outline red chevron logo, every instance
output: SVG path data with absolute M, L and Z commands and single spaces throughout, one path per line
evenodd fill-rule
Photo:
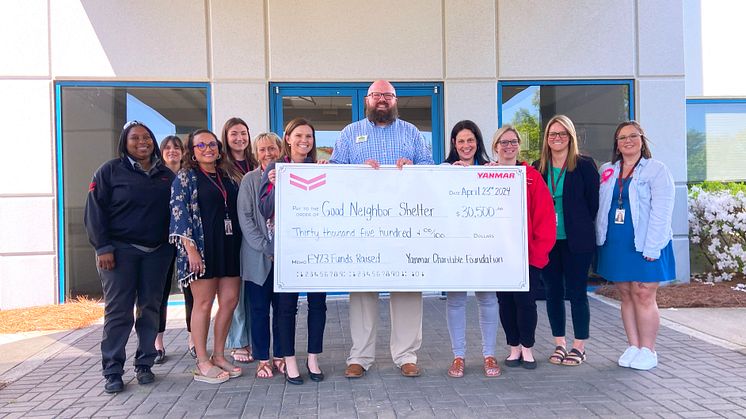
M 326 183 L 326 174 L 322 174 L 310 179 L 306 179 L 291 173 L 290 176 L 289 183 L 294 186 L 298 188 L 306 191 L 310 191 L 322 186 Z

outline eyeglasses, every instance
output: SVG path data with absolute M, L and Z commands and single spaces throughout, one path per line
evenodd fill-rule
M 216 141 L 212 141 L 208 143 L 203 143 L 195 144 L 193 147 L 198 149 L 203 152 L 208 148 L 212 149 L 216 149 L 218 147 L 218 143 Z
M 620 142 L 625 142 L 628 140 L 631 142 L 635 142 L 642 137 L 642 135 L 635 133 L 627 136 L 623 136 L 617 137 L 617 141 Z
M 566 139 L 569 137 L 569 133 L 567 131 L 555 132 L 554 133 L 553 131 L 548 133 L 548 138 L 553 139 L 557 139 L 555 138 L 559 137 L 562 139 Z
M 383 97 L 386 101 L 391 100 L 395 98 L 397 96 L 393 93 L 389 93 L 373 92 L 367 95 L 370 97 L 375 100 L 379 100 Z
M 506 147 L 510 145 L 512 146 L 516 146 L 519 144 L 519 140 L 517 139 L 513 139 L 509 140 L 501 140 L 497 142 L 503 147 Z

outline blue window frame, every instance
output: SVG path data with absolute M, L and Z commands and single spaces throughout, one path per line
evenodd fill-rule
M 687 110 L 687 169 L 689 182 L 699 182 L 707 180 L 716 181 L 746 181 L 746 173 L 743 169 L 743 163 L 746 159 L 746 98 L 738 99 L 690 99 L 686 100 Z
M 316 128 L 317 142 L 320 158 L 328 158 L 338 137 L 339 133 L 347 124 L 365 118 L 364 102 L 370 82 L 357 83 L 270 83 L 270 129 L 282 136 L 284 125 L 294 117 L 302 116 L 311 120 Z M 399 114 L 401 118 L 417 126 L 431 145 L 433 156 L 436 163 L 444 159 L 443 124 L 443 83 L 427 82 L 415 83 L 392 83 L 397 91 Z
M 548 120 L 556 114 L 565 114 L 573 120 L 578 134 L 578 145 L 583 153 L 591 156 L 599 162 L 607 161 L 610 156 L 610 140 L 617 125 L 626 120 L 635 118 L 634 80 L 543 80 L 541 81 L 498 81 L 498 122 L 500 126 L 507 123 L 515 125 L 524 141 L 522 148 L 522 158 L 531 161 L 539 157 L 543 131 Z
M 211 127 L 210 84 L 204 83 L 116 82 L 61 81 L 55 83 L 55 96 L 58 234 L 58 290 L 59 302 L 63 303 L 67 297 L 79 295 L 101 295 L 100 283 L 94 267 L 94 252 L 89 244 L 82 223 L 82 214 L 87 186 L 94 171 L 107 160 L 116 157 L 116 146 L 121 129 L 126 121 L 134 119 L 142 121 L 153 130 L 158 141 L 168 134 L 184 135 L 197 128 Z

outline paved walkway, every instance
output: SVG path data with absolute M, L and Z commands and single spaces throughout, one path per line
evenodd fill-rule
M 420 378 L 403 378 L 392 364 L 388 352 L 388 300 L 381 300 L 382 319 L 377 350 L 378 362 L 363 379 L 349 380 L 342 376 L 350 343 L 346 300 L 330 300 L 322 366 L 328 378 L 320 384 L 308 382 L 301 386 L 286 385 L 281 376 L 266 381 L 253 378 L 254 364 L 248 365 L 243 376 L 218 386 L 192 382 L 193 359 L 185 353 L 186 334 L 183 322 L 183 310 L 173 310 L 166 336 L 169 362 L 153 368 L 158 377 L 154 385 L 138 386 L 131 365 L 125 373 L 126 391 L 114 396 L 103 393 L 98 344 L 101 333 L 99 325 L 65 334 L 21 364 L 0 375 L 0 380 L 18 378 L 0 392 L 0 417 L 42 416 L 53 417 L 192 417 L 211 416 L 234 417 L 404 418 L 445 417 L 746 417 L 746 356 L 733 348 L 718 346 L 670 327 L 661 327 L 658 345 L 660 367 L 646 373 L 616 367 L 616 359 L 625 346 L 618 308 L 592 298 L 591 302 L 592 320 L 588 362 L 579 367 L 554 366 L 545 361 L 553 348 L 543 302 L 539 303 L 539 321 L 536 350 L 539 366 L 535 371 L 503 368 L 503 376 L 491 379 L 481 375 L 480 339 L 474 298 L 469 299 L 467 372 L 463 379 L 450 379 L 445 374 L 452 358 L 445 320 L 445 302 L 433 296 L 425 299 L 423 343 L 419 356 L 423 374 Z M 499 331 L 498 359 L 505 357 L 504 335 Z M 301 359 L 306 339 L 297 341 Z M 127 354 L 135 352 L 131 344 Z M 306 327 L 299 327 L 300 336 Z

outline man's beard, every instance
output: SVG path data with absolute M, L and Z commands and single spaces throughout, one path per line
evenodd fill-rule
M 379 110 L 375 107 L 368 107 L 366 110 L 366 116 L 371 122 L 378 123 L 384 123 L 388 124 L 394 121 L 398 118 L 398 109 L 397 105 L 392 105 L 386 110 Z

